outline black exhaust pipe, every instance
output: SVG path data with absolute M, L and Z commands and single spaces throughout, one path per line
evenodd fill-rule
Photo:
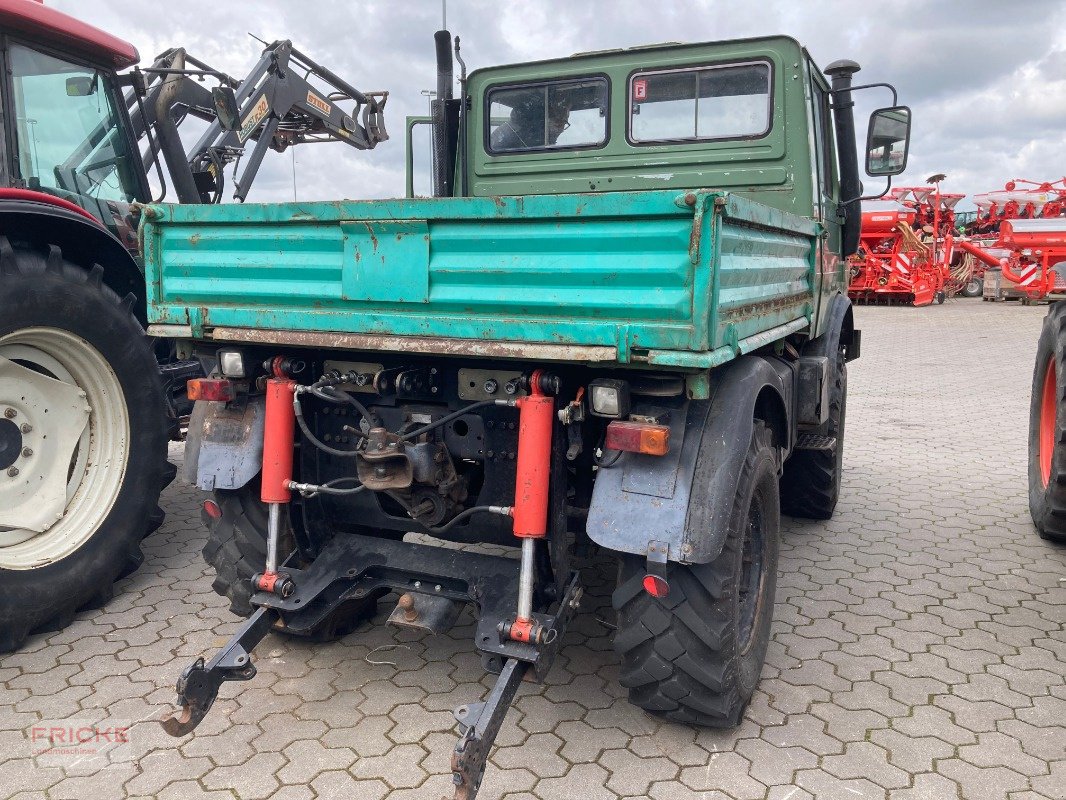
M 844 218 L 842 233 L 843 256 L 849 256 L 857 251 L 861 226 L 861 204 L 858 199 L 862 193 L 862 186 L 859 174 L 855 132 L 854 105 L 851 89 L 854 74 L 862 69 L 859 64 L 850 60 L 839 60 L 829 65 L 824 71 L 831 79 L 834 122 L 839 157 L 840 177 L 841 212 Z
M 458 135 L 458 104 L 453 99 L 454 71 L 450 31 L 441 30 L 434 33 L 436 57 L 437 83 L 436 98 L 433 102 L 433 187 L 434 197 L 451 196 L 456 159 L 456 150 Z

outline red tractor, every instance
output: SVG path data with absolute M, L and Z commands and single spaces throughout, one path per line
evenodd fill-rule
M 145 286 L 137 239 L 138 203 L 150 201 L 149 170 L 183 202 L 218 202 L 227 168 L 243 155 L 245 167 L 233 182 L 242 200 L 267 149 L 330 138 L 367 150 L 386 137 L 381 121 L 382 94 L 362 94 L 282 41 L 268 46 L 256 67 L 243 82 L 214 71 L 179 50 L 168 51 L 150 68 L 119 74 L 140 60 L 133 45 L 32 0 L 0 0 L 0 54 L 7 79 L 2 97 L 5 136 L 0 141 L 0 652 L 17 647 L 30 631 L 62 628 L 80 608 L 106 602 L 116 579 L 139 566 L 141 539 L 163 521 L 158 495 L 175 474 L 167 459 L 168 430 L 182 412 L 178 388 L 201 371 L 198 362 L 177 362 L 145 336 Z M 184 151 L 176 126 L 189 115 L 208 121 L 208 128 L 191 152 Z M 211 77 L 221 84 L 211 91 L 192 77 Z M 356 103 L 351 114 L 339 110 L 343 99 Z
M 1032 518 L 1041 537 L 1066 543 L 1066 301 L 1066 228 L 1066 218 L 1059 204 L 1057 214 L 1052 204 L 1060 201 L 1050 199 L 1041 204 L 1016 202 L 1019 198 L 1008 198 L 1006 203 L 994 207 L 983 200 L 990 195 L 978 196 L 979 210 L 978 220 L 994 237 L 985 237 L 983 246 L 973 241 L 959 240 L 958 247 L 988 267 L 999 269 L 1008 281 L 1025 286 L 1032 297 L 1049 300 L 1050 306 L 1039 337 L 1033 378 L 1030 411 L 1028 457 L 1029 506 Z M 1017 182 L 1011 182 L 1005 191 L 1013 192 Z M 1026 216 L 1003 217 L 1007 213 Z M 996 253 L 1006 253 L 1005 257 L 997 257 Z

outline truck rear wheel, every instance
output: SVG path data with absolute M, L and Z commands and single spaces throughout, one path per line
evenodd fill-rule
M 645 710 L 676 722 L 714 727 L 737 726 L 760 676 L 769 637 L 775 591 L 780 521 L 776 459 L 768 430 L 758 420 L 737 486 L 725 543 L 719 556 L 708 564 L 684 565 L 671 562 L 667 566 L 668 595 L 657 599 L 644 590 L 645 562 L 641 557 L 624 556 L 613 603 L 619 615 L 614 645 L 621 658 L 621 684 L 629 689 L 629 701 Z M 702 502 L 695 486 L 692 503 Z
M 1029 503 L 1032 518 L 1041 537 L 1058 541 L 1066 541 L 1066 388 L 1064 366 L 1066 358 L 1066 303 L 1059 302 L 1052 305 L 1044 321 L 1038 342 L 1030 409 L 1028 459 Z
M 66 261 L 54 245 L 45 253 L 13 247 L 0 236 L 0 567 L 0 652 L 18 647 L 29 632 L 63 628 L 80 608 L 99 605 L 111 597 L 113 582 L 141 564 L 140 542 L 148 530 L 162 521 L 157 505 L 160 490 L 173 472 L 167 469 L 164 406 L 156 362 L 143 330 L 124 303 L 100 281 L 102 269 L 89 273 Z
M 847 367 L 843 349 L 838 349 L 836 357 L 830 367 L 834 377 L 829 393 L 830 408 L 827 422 L 815 433 L 835 440 L 831 449 L 796 449 L 785 463 L 780 485 L 781 512 L 789 516 L 827 521 L 832 517 L 839 498 L 842 471 L 847 393 Z
M 202 518 L 209 531 L 208 539 L 202 551 L 205 561 L 215 569 L 217 575 L 211 586 L 215 592 L 229 600 L 231 613 L 247 618 L 255 609 L 251 603 L 252 591 L 251 580 L 254 575 L 263 571 L 265 565 L 267 532 L 267 509 L 260 499 L 259 481 L 255 481 L 237 490 L 216 490 L 213 496 L 221 515 L 215 516 L 204 510 Z M 313 631 L 300 633 L 321 641 L 328 641 L 350 633 L 361 621 L 375 613 L 377 595 L 363 601 L 350 603 L 337 609 Z M 292 532 L 283 513 L 283 528 L 279 543 L 279 563 L 295 548 Z M 291 632 L 282 625 L 278 631 Z

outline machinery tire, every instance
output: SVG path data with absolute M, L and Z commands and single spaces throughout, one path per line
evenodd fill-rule
M 778 505 L 777 459 L 768 430 L 758 420 L 737 485 L 724 547 L 715 560 L 706 564 L 685 565 L 669 562 L 666 573 L 670 593 L 657 599 L 644 590 L 645 562 L 640 556 L 624 555 L 612 601 L 618 615 L 614 645 L 621 658 L 620 683 L 628 688 L 630 703 L 675 722 L 722 728 L 737 726 L 758 681 L 769 639 L 776 582 L 780 520 Z M 701 502 L 695 486 L 692 503 Z
M 844 351 L 838 348 L 836 357 L 830 367 L 836 375 L 829 391 L 830 406 L 828 420 L 816 433 L 836 438 L 834 450 L 795 450 L 785 464 L 780 483 L 781 512 L 789 516 L 827 521 L 832 517 L 839 498 L 842 471 L 847 399 L 847 369 Z
M 946 297 L 946 292 L 943 290 L 938 290 L 934 296 L 935 302 L 938 304 L 944 304 Z
M 1029 505 L 1032 518 L 1039 533 L 1043 538 L 1066 543 L 1066 302 L 1052 303 L 1044 320 L 1038 343 L 1031 398 L 1029 428 L 1028 461 Z
M 132 295 L 121 301 L 101 280 L 103 269 L 95 265 L 91 273 L 65 260 L 56 246 L 39 251 L 12 245 L 0 235 L 0 350 L 11 396 L 0 396 L 4 467 L 0 481 L 38 480 L 49 456 L 63 464 L 63 436 L 73 436 L 65 504 L 58 519 L 43 530 L 0 526 L 0 652 L 14 650 L 32 632 L 57 630 L 66 626 L 80 609 L 98 607 L 112 598 L 114 581 L 138 568 L 142 560 L 140 542 L 163 521 L 157 502 L 162 489 L 175 473 L 168 463 L 163 398 L 156 362 L 145 333 L 131 312 Z M 42 376 L 80 388 L 89 411 L 81 433 L 45 416 L 47 408 L 32 405 L 32 392 L 47 399 L 63 397 L 46 384 L 30 384 Z M 5 507 L 26 497 L 13 482 L 4 487 L 11 493 L 0 502 Z M 55 435 L 30 447 L 46 431 Z
M 960 292 L 960 296 L 967 298 L 974 298 L 983 296 L 983 279 L 974 277 L 966 282 Z
M 231 612 L 244 618 L 253 613 L 251 579 L 257 573 L 262 572 L 265 565 L 267 533 L 267 509 L 260 499 L 259 481 L 255 481 L 237 490 L 216 490 L 213 496 L 222 514 L 216 518 L 202 510 L 201 517 L 209 532 L 202 554 L 206 562 L 215 569 L 216 576 L 211 586 L 216 593 L 228 599 Z M 309 634 L 313 640 L 323 642 L 341 637 L 355 629 L 361 621 L 373 615 L 378 596 L 369 596 L 365 601 L 350 603 L 338 609 Z M 279 562 L 283 562 L 296 545 L 286 517 L 282 515 L 284 528 L 279 541 Z M 290 632 L 283 624 L 274 628 L 281 632 Z

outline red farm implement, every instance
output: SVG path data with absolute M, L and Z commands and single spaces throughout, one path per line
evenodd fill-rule
M 976 195 L 973 200 L 977 208 L 976 218 L 964 228 L 969 245 L 963 248 L 974 278 L 983 281 L 986 268 L 1006 266 L 1002 271 L 1003 278 L 1014 284 L 1011 289 L 1029 299 L 1040 299 L 1050 293 L 1066 290 L 1066 281 L 1055 273 L 1054 266 L 1065 260 L 1060 232 L 1066 227 L 1066 177 L 1058 181 L 1041 183 L 1020 179 L 1009 181 L 1003 189 Z M 980 257 L 974 254 L 974 247 L 983 253 Z
M 851 277 L 848 293 L 853 300 L 864 303 L 927 305 L 944 300 L 948 291 L 959 288 L 961 275 L 955 275 L 951 266 L 954 255 L 954 207 L 965 195 L 940 193 L 938 179 L 933 187 L 898 187 L 886 197 L 896 204 L 892 208 L 863 212 L 859 249 L 849 260 Z

